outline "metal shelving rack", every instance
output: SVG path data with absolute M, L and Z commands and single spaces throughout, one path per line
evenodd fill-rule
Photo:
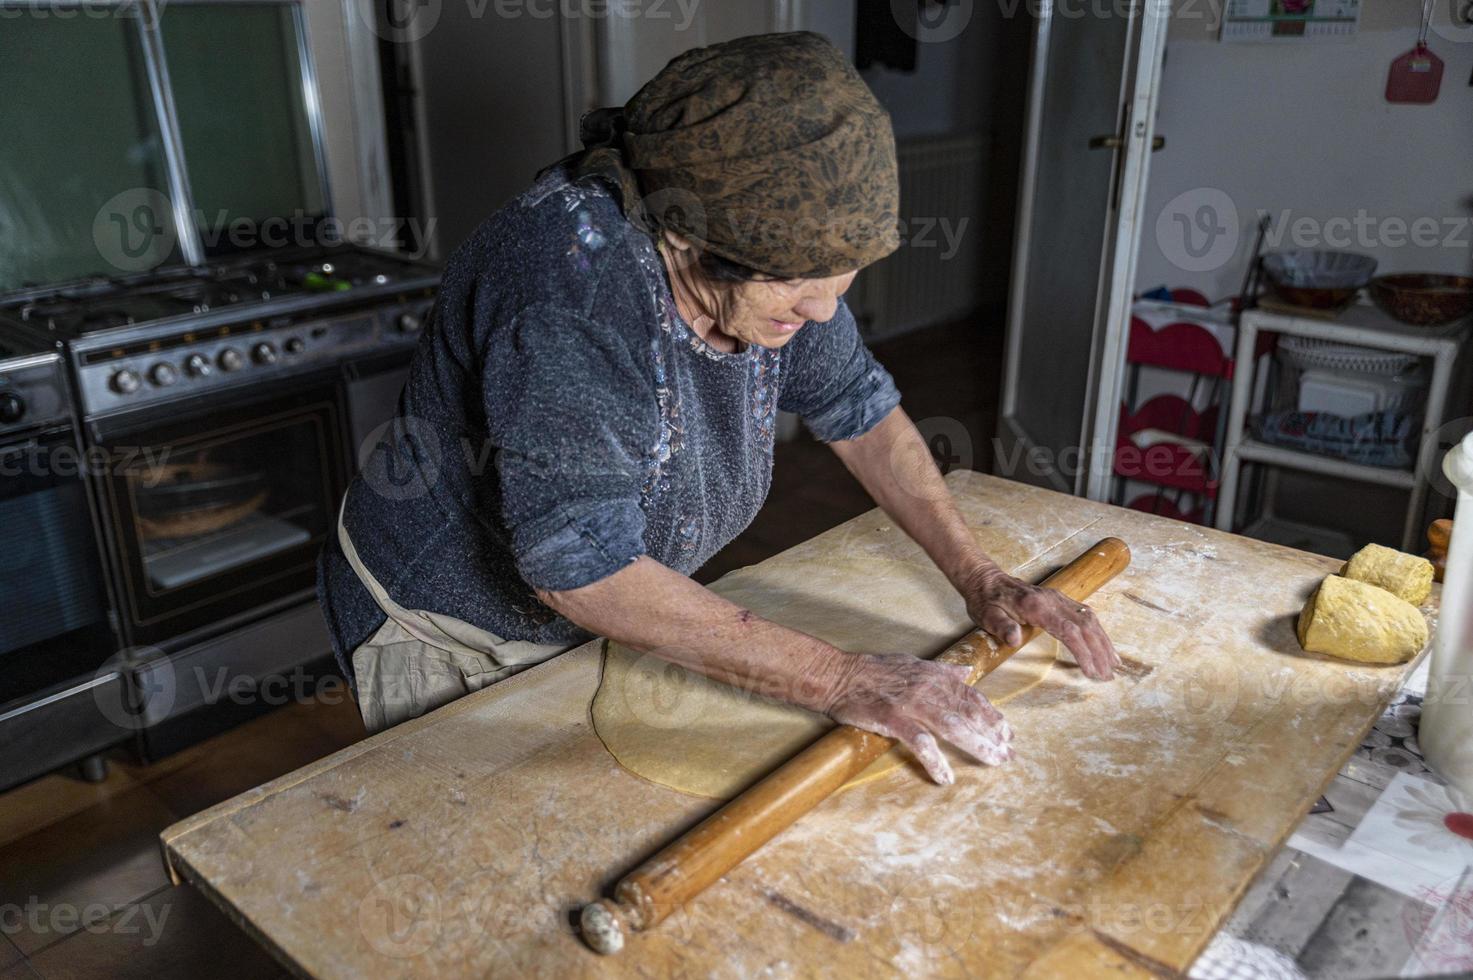
M 1244 311 L 1240 316 L 1236 356 L 1238 368 L 1231 391 L 1221 484 L 1215 522 L 1217 529 L 1232 530 L 1237 509 L 1240 478 L 1245 463 L 1286 468 L 1397 488 L 1409 492 L 1401 545 L 1403 551 L 1420 551 L 1421 513 L 1427 496 L 1427 477 L 1437 445 L 1437 433 L 1443 423 L 1455 366 L 1471 324 L 1467 319 L 1437 328 L 1418 327 L 1398 322 L 1367 302 L 1358 302 L 1334 319 L 1281 313 L 1259 308 Z M 1265 443 L 1245 435 L 1260 366 L 1252 356 L 1260 334 L 1269 332 L 1409 354 L 1432 359 L 1432 370 L 1416 457 L 1410 469 L 1394 469 L 1365 465 Z

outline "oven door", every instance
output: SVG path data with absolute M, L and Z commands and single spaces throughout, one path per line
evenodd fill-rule
M 191 404 L 194 409 L 94 423 L 90 434 L 109 460 L 100 488 L 102 510 L 112 538 L 123 630 L 129 644 L 175 648 L 310 595 L 314 583 L 316 555 L 334 524 L 345 481 L 347 461 L 338 381 L 336 376 L 269 389 L 256 387 L 229 400 L 213 396 Z
M 81 474 L 83 464 L 71 428 L 0 446 L 0 582 L 5 600 L 0 605 L 0 705 L 98 669 L 117 648 L 109 622 L 100 559 Z
M 110 621 L 101 560 L 82 475 L 85 464 L 71 427 L 7 440 L 0 447 L 0 610 L 0 790 L 128 738 L 131 730 L 117 723 L 125 682 L 109 662 L 118 645 Z

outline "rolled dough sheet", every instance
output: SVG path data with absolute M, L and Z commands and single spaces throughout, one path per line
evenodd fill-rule
M 712 680 L 659 659 L 609 642 L 605 646 L 602 678 L 591 707 L 595 731 L 619 764 L 645 779 L 688 794 L 717 799 L 731 798 L 834 726 L 827 718 Z M 899 561 L 836 558 L 831 560 L 797 562 L 733 572 L 711 586 L 714 591 L 772 621 L 809 633 L 848 651 L 869 654 L 909 652 L 930 658 L 973 628 L 963 601 L 938 569 Z M 1056 645 L 1043 637 L 1017 653 L 978 685 L 997 704 L 1040 683 L 1055 661 Z M 909 760 L 909 752 L 899 746 L 877 760 L 848 786 L 876 779 Z

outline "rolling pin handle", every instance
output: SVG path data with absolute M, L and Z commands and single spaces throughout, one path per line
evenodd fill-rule
M 601 899 L 583 907 L 580 916 L 580 933 L 585 944 L 594 951 L 602 955 L 611 955 L 620 951 L 624 947 L 626 931 L 633 931 L 634 918 L 628 914 L 633 911 L 615 900 Z

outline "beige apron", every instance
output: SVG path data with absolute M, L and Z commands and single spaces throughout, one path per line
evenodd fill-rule
M 387 617 L 385 623 L 351 654 L 360 710 L 367 730 L 373 733 L 412 719 L 565 651 L 569 646 L 506 640 L 450 616 L 399 606 L 364 566 L 344 526 L 340 510 L 337 537 L 347 561 Z

